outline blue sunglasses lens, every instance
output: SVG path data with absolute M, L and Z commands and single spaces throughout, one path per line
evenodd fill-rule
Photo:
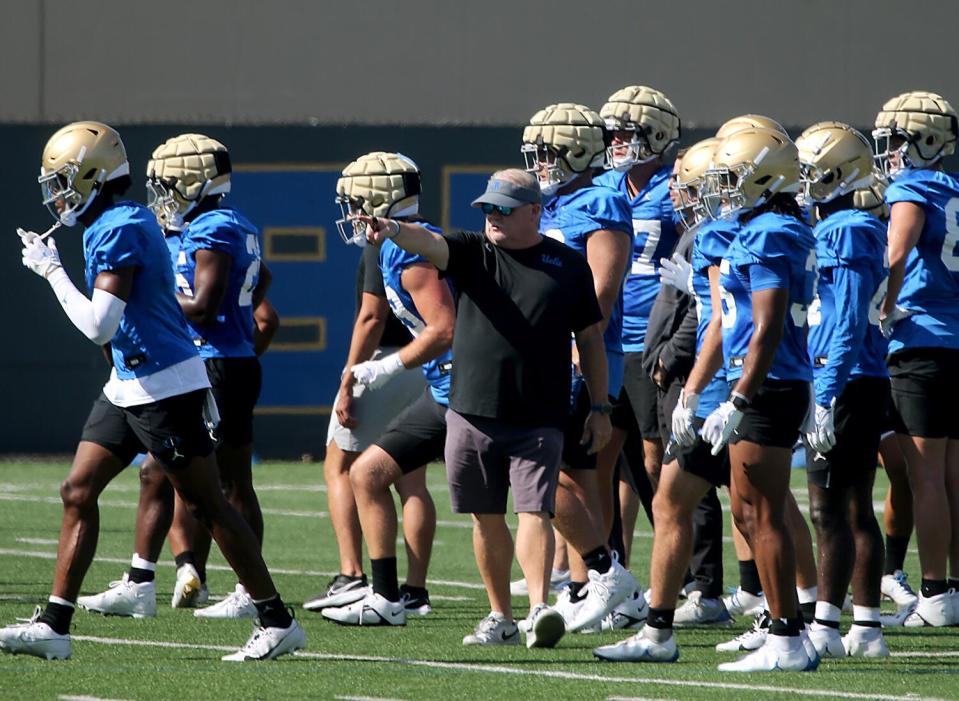
M 487 203 L 483 203 L 481 206 L 482 211 L 487 215 L 492 214 L 493 211 L 497 211 L 503 216 L 510 216 L 514 209 L 514 208 L 505 206 L 495 205 Z

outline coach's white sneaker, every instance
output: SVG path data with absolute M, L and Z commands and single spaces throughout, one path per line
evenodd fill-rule
M 50 660 L 59 659 L 68 659 L 71 655 L 71 639 L 69 634 L 63 635 L 57 633 L 45 623 L 38 621 L 41 614 L 41 608 L 37 606 L 32 617 L 28 619 L 17 619 L 24 622 L 0 628 L 0 651 L 11 654 L 25 654 Z
M 764 611 L 755 616 L 752 627 L 743 633 L 729 641 L 722 643 L 716 644 L 716 650 L 722 652 L 728 652 L 753 651 L 758 649 L 764 645 L 766 641 L 770 621 Z
M 734 662 L 723 663 L 717 666 L 719 671 L 728 672 L 802 671 L 810 670 L 811 661 L 805 649 L 799 636 L 774 636 L 770 635 L 762 647 Z
M 912 612 L 905 618 L 903 625 L 907 627 L 917 627 L 930 626 L 937 627 L 950 626 L 957 623 L 957 613 L 954 600 L 956 595 L 952 589 L 944 593 L 930 597 L 925 597 L 920 593 L 917 604 Z
M 395 602 L 390 601 L 381 595 L 371 591 L 367 596 L 346 606 L 331 608 L 325 608 L 320 612 L 323 617 L 342 625 L 359 626 L 402 626 L 406 624 L 407 612 L 403 599 Z
M 561 615 L 545 603 L 536 605 L 525 620 L 522 629 L 526 634 L 526 648 L 553 648 L 566 633 L 565 623 Z
M 642 630 L 630 637 L 618 643 L 599 647 L 593 650 L 593 655 L 599 659 L 610 661 L 652 662 L 663 663 L 675 662 L 679 656 L 679 652 L 672 634 L 664 642 L 656 642 L 651 636 L 649 626 L 645 626 Z
M 222 657 L 222 661 L 229 661 L 238 662 L 274 659 L 285 654 L 290 654 L 306 646 L 306 634 L 294 618 L 289 627 L 284 628 L 276 627 L 262 627 L 256 618 L 252 635 L 245 645 L 236 652 Z
M 618 605 L 640 587 L 629 571 L 621 566 L 614 552 L 609 570 L 601 574 L 595 570 L 588 570 L 589 579 L 586 589 L 586 596 L 572 621 L 567 620 L 567 631 L 575 632 L 598 623 Z
M 853 624 L 846 636 L 842 638 L 843 645 L 849 657 L 881 658 L 890 656 L 890 652 L 880 628 L 861 626 Z
M 346 606 L 362 599 L 372 591 L 365 575 L 353 576 L 339 574 L 329 582 L 327 589 L 304 602 L 303 608 L 310 611 L 320 611 L 325 608 Z
M 823 658 L 841 658 L 846 657 L 847 653 L 844 647 L 843 640 L 838 629 L 827 626 L 814 621 L 808 626 L 808 636 L 817 654 Z
M 77 602 L 78 606 L 89 611 L 106 615 L 122 616 L 138 618 L 155 617 L 157 612 L 155 582 L 136 583 L 129 580 L 128 573 L 124 573 L 122 579 L 118 581 L 111 582 L 107 591 L 94 595 L 78 597 Z
M 732 619 L 721 599 L 703 597 L 701 591 L 696 590 L 689 593 L 687 601 L 675 611 L 673 627 L 717 625 L 722 626 L 732 624 Z
M 554 592 L 559 592 L 571 581 L 569 569 L 563 570 L 552 569 L 550 576 L 550 590 Z M 528 585 L 524 577 L 510 582 L 510 593 L 514 596 L 524 596 L 528 595 Z
M 640 629 L 647 619 L 649 609 L 647 601 L 642 591 L 636 588 L 633 593 L 617 606 L 606 616 L 602 619 L 601 630 Z
M 208 589 L 201 581 L 198 573 L 192 564 L 187 563 L 177 569 L 177 575 L 171 603 L 172 608 L 195 608 L 208 602 L 209 594 Z
M 242 585 L 238 583 L 234 591 L 229 594 L 221 601 L 211 606 L 193 611 L 195 617 L 215 619 L 232 619 L 255 618 L 258 614 L 252 599 Z
M 520 631 L 516 624 L 501 617 L 491 613 L 478 624 L 472 633 L 464 637 L 462 645 L 518 645 L 520 641 Z
M 907 575 L 901 570 L 896 570 L 892 573 L 883 575 L 881 579 L 881 592 L 883 596 L 893 601 L 897 606 L 899 612 L 913 608 L 918 602 L 918 597 L 907 581 Z
M 739 586 L 736 591 L 731 595 L 723 598 L 723 602 L 728 613 L 732 616 L 755 616 L 761 614 L 765 607 L 765 599 L 763 595 L 755 595 L 745 591 Z

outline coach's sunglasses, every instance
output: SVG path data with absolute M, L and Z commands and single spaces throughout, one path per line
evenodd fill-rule
M 510 216 L 516 208 L 514 207 L 504 206 L 487 203 L 481 203 L 481 209 L 485 215 L 490 215 L 495 211 L 505 217 Z

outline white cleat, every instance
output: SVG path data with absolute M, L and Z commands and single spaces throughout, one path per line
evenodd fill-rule
M 602 574 L 594 570 L 588 570 L 589 581 L 586 587 L 586 596 L 572 620 L 567 619 L 567 632 L 575 632 L 597 624 L 618 605 L 640 587 L 629 571 L 622 567 L 614 554 L 609 570 Z
M 618 643 L 599 647 L 593 650 L 593 655 L 601 660 L 614 661 L 669 663 L 675 662 L 680 655 L 673 635 L 663 642 L 657 642 L 647 635 L 648 625 L 636 634 Z
M 526 634 L 526 648 L 553 648 L 566 633 L 565 623 L 561 615 L 546 604 L 539 604 L 532 610 L 521 628 Z
M 571 580 L 569 570 L 562 570 L 552 569 L 550 576 L 550 583 L 549 587 L 551 591 L 558 592 L 567 586 Z M 524 577 L 510 582 L 510 593 L 514 596 L 524 596 L 528 595 L 528 585 Z
M 829 627 L 815 621 L 808 626 L 808 637 L 814 647 L 817 654 L 822 658 L 843 658 L 847 656 L 846 650 L 843 644 L 843 640 L 838 629 Z
M 800 633 L 800 639 L 808 659 L 809 663 L 805 671 L 815 671 L 819 667 L 821 659 L 819 654 L 809 637 L 808 626 L 804 626 Z
M 843 645 L 849 657 L 878 658 L 890 657 L 890 652 L 880 628 L 854 625 L 842 639 Z
M 78 606 L 89 611 L 106 615 L 120 616 L 138 618 L 155 617 L 157 611 L 155 582 L 136 583 L 129 580 L 128 573 L 124 573 L 122 580 L 111 582 L 107 591 L 94 595 L 78 597 L 77 602 Z
M 614 608 L 612 612 L 602 619 L 600 628 L 604 631 L 609 630 L 638 629 L 642 627 L 648 616 L 649 609 L 646 598 L 641 590 L 637 588 L 621 603 Z
M 782 671 L 807 671 L 811 669 L 811 660 L 797 635 L 788 649 L 779 649 L 775 643 L 769 639 L 762 647 L 734 662 L 723 663 L 717 666 L 719 671 L 728 672 L 759 672 Z
M 881 592 L 883 596 L 891 600 L 896 604 L 899 613 L 905 610 L 910 610 L 918 604 L 918 596 L 912 589 L 908 583 L 906 574 L 901 570 L 896 570 L 892 573 L 883 575 L 881 579 Z
M 239 662 L 263 660 L 271 660 L 285 654 L 291 654 L 297 650 L 304 648 L 306 644 L 306 637 L 305 633 L 296 620 L 292 620 L 290 626 L 286 628 L 272 627 L 261 627 L 258 618 L 254 624 L 253 634 L 245 645 L 236 652 L 222 657 L 223 661 Z
M 723 598 L 723 602 L 728 613 L 732 616 L 755 616 L 761 614 L 765 607 L 765 597 L 761 594 L 758 596 L 745 591 L 740 587 L 731 595 Z
M 768 635 L 769 619 L 763 612 L 755 616 L 752 627 L 743 633 L 729 641 L 722 643 L 716 644 L 716 650 L 722 652 L 747 652 L 756 650 L 760 648 L 765 644 Z
M 332 579 L 324 592 L 316 595 L 304 602 L 303 608 L 310 611 L 319 611 L 328 607 L 342 607 L 360 600 L 373 591 L 368 584 L 366 576 L 351 576 L 339 574 Z
M 503 618 L 496 617 L 491 613 L 478 624 L 472 633 L 464 637 L 462 645 L 518 645 L 520 641 L 520 631 L 516 624 Z
M 325 618 L 342 625 L 355 626 L 402 626 L 406 625 L 407 612 L 403 600 L 392 602 L 376 592 L 371 592 L 362 599 L 346 606 L 334 608 L 326 608 L 321 611 L 321 615 Z
M 917 604 L 914 609 L 904 620 L 903 625 L 907 627 L 917 627 L 930 626 L 937 627 L 952 626 L 959 622 L 959 612 L 956 605 L 956 596 L 954 590 L 950 590 L 944 593 L 930 597 L 919 595 Z
M 0 651 L 11 654 L 25 654 L 49 660 L 71 658 L 71 639 L 69 634 L 63 635 L 57 633 L 46 624 L 38 620 L 41 614 L 41 608 L 37 606 L 32 617 L 28 619 L 18 619 L 24 622 L 0 628 Z
M 579 611 L 585 602 L 585 598 L 575 601 L 572 600 L 571 586 L 567 586 L 558 593 L 553 608 L 563 617 L 567 632 L 569 632 L 569 627 L 571 623 L 577 616 Z
M 696 590 L 690 592 L 685 603 L 674 612 L 674 627 L 716 625 L 723 626 L 732 624 L 732 619 L 721 599 L 704 598 L 701 591 Z
M 211 606 L 194 611 L 194 617 L 214 619 L 233 619 L 256 618 L 258 614 L 252 599 L 244 588 L 242 584 L 237 584 L 234 591 L 229 594 L 221 601 Z
M 205 585 L 201 581 L 198 573 L 192 564 L 187 563 L 177 569 L 177 577 L 171 603 L 172 608 L 196 608 L 208 602 L 209 592 Z

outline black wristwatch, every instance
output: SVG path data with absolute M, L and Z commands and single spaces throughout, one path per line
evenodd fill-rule
M 591 405 L 590 410 L 592 412 L 596 412 L 605 415 L 610 415 L 613 410 L 612 404 L 608 403 L 602 403 L 600 404 L 595 404 Z
M 741 412 L 748 408 L 751 402 L 743 395 L 737 392 L 732 392 L 730 396 L 730 402 L 736 410 Z

